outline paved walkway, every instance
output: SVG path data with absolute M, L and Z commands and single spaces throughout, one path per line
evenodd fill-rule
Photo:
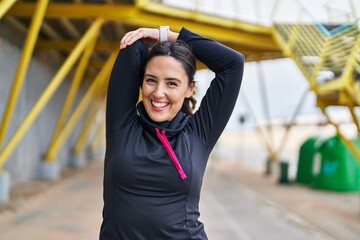
M 275 179 L 269 178 L 238 163 L 224 162 L 210 162 L 204 181 L 201 203 L 201 219 L 204 223 L 210 240 L 236 240 L 289 239 L 293 240 L 322 239 L 360 240 L 360 196 L 356 194 L 339 194 L 312 190 L 302 186 L 290 185 L 286 186 L 277 184 Z M 97 240 L 101 221 L 102 199 L 102 161 L 96 161 L 69 177 L 28 198 L 19 200 L 8 210 L 0 212 L 0 240 Z

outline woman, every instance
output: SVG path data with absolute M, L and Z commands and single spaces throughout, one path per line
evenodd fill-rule
M 107 145 L 104 170 L 104 197 L 103 220 L 100 233 L 100 240 L 199 239 L 207 239 L 203 224 L 197 220 L 200 214 L 198 206 L 202 181 L 207 161 L 210 153 L 226 125 L 234 107 L 240 88 L 243 73 L 244 59 L 242 55 L 216 42 L 200 36 L 184 28 L 179 33 L 168 31 L 167 36 L 168 41 L 156 43 L 148 53 L 148 46 L 160 40 L 158 29 L 140 28 L 125 35 L 121 41 L 121 50 L 115 62 L 109 81 L 106 119 L 106 133 Z M 196 113 L 192 113 L 193 106 L 194 78 L 196 67 L 195 57 L 209 67 L 216 74 Z M 137 105 L 140 85 L 142 89 L 142 101 Z

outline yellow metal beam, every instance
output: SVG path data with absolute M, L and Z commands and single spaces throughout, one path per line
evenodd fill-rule
M 94 21 L 94 22 L 87 32 L 86 32 L 81 40 L 74 50 L 65 61 L 37 101 L 36 102 L 24 120 L 8 143 L 0 154 L 0 168 L 2 168 L 5 162 L 14 149 L 30 127 L 37 118 L 43 109 L 60 85 L 79 57 L 82 52 L 93 37 L 97 33 L 104 22 L 104 19 L 98 19 Z
M 94 125 L 96 118 L 97 120 L 97 115 L 103 105 L 102 103 L 105 101 L 106 92 L 107 88 L 107 81 L 105 80 L 96 88 L 92 101 L 88 109 L 87 115 L 84 122 L 83 123 L 82 128 L 74 146 L 72 150 L 72 151 L 75 155 L 80 153 L 84 148 L 86 143 L 86 141 Z M 106 78 L 105 79 L 109 79 L 109 75 L 104 77 Z
M 356 82 L 352 84 L 347 84 L 345 87 L 347 93 L 350 97 L 355 105 L 360 106 L 360 84 L 356 84 Z
M 271 51 L 267 49 L 262 49 L 261 46 L 252 46 L 250 47 L 235 43 L 224 43 L 229 47 L 235 50 L 244 54 L 248 53 L 249 55 L 260 56 L 264 54 L 272 55 L 271 59 L 272 58 L 276 58 L 283 57 L 279 51 Z M 38 40 L 36 47 L 39 49 L 50 49 L 65 50 L 69 50 L 73 49 L 77 42 L 73 40 Z M 95 50 L 98 51 L 104 51 L 109 52 L 119 48 L 120 39 L 116 41 L 112 40 L 100 40 L 96 43 Z
M 21 90 L 29 65 L 38 35 L 44 16 L 48 2 L 48 0 L 39 0 L 35 6 L 34 4 L 35 9 L 33 19 L 30 27 L 29 32 L 26 38 L 24 48 L 20 59 L 18 68 L 10 94 L 8 98 L 7 104 L 5 109 L 3 118 L 1 123 L 0 132 L 0 147 L 4 139 L 14 110 L 18 99 L 19 94 Z
M 179 18 L 185 19 L 197 22 L 205 23 L 227 28 L 231 28 L 244 30 L 249 32 L 258 33 L 271 34 L 271 28 L 269 27 L 253 24 L 247 23 L 239 20 L 229 19 L 212 15 L 202 13 L 198 11 L 195 11 L 177 8 L 147 0 L 142 0 L 140 1 L 136 1 L 136 5 L 143 10 L 153 13 L 159 14 L 165 16 L 175 16 Z
M 190 19 L 182 19 L 172 16 L 161 16 L 156 14 L 145 12 L 135 6 L 127 4 L 118 4 L 114 5 L 104 4 L 66 4 L 50 3 L 45 17 L 52 18 L 58 18 L 62 17 L 69 18 L 87 18 L 102 17 L 111 20 L 120 21 L 124 24 L 127 24 L 136 27 L 157 27 L 166 24 L 170 26 L 177 31 L 181 29 L 184 26 L 205 36 L 215 39 L 220 42 L 226 43 L 230 42 L 236 44 L 242 44 L 243 46 L 254 47 L 261 49 L 272 51 L 280 51 L 278 47 L 273 40 L 270 31 L 267 33 L 260 33 L 248 32 L 243 29 L 232 26 L 224 26 L 217 24 L 208 24 L 204 22 L 197 22 Z M 28 17 L 34 11 L 34 4 L 21 2 L 23 3 L 17 3 L 10 9 L 8 14 L 14 16 Z
M 311 88 L 316 88 L 319 87 L 315 85 L 317 85 L 317 79 L 319 72 L 323 66 L 327 55 L 327 50 L 328 50 L 330 45 L 329 43 L 329 39 L 326 39 L 323 45 L 322 49 L 320 49 L 319 60 L 316 64 L 315 62 L 314 70 L 311 74 L 311 76 L 308 80 Z
M 340 129 L 339 125 L 332 121 L 332 120 L 328 114 L 327 114 L 325 105 L 322 105 L 320 102 L 319 106 L 322 112 L 326 118 L 328 122 L 334 126 L 338 135 L 348 149 L 360 163 L 360 150 L 355 143 L 355 142 L 348 139 L 342 133 Z
M 356 108 L 352 105 L 348 105 L 348 108 L 350 112 L 352 117 L 357 129 L 357 134 L 360 138 L 360 122 L 359 118 L 356 114 L 354 108 Z
M 79 63 L 74 76 L 73 80 L 66 98 L 62 109 L 60 113 L 56 124 L 53 133 L 49 146 L 53 145 L 52 144 L 55 140 L 62 128 L 63 128 L 65 120 L 67 117 L 72 105 L 79 87 L 84 75 L 87 65 L 88 67 L 89 60 L 93 51 L 98 34 L 98 33 L 94 35 L 92 40 L 87 46 Z
M 77 42 L 78 41 L 72 40 L 38 40 L 36 46 L 36 48 L 41 49 L 49 49 L 68 50 L 73 49 Z M 94 49 L 97 51 L 112 51 L 115 49 L 119 49 L 120 43 L 120 38 L 118 41 L 106 40 L 99 40 L 97 41 Z
M 77 155 L 78 154 L 85 148 L 86 142 L 87 141 L 91 131 L 96 123 L 97 118 L 98 114 L 102 109 L 101 109 L 103 101 L 104 100 L 99 100 L 98 98 L 92 100 L 92 106 L 90 106 L 87 115 L 85 122 L 82 126 L 82 128 L 74 146 L 72 149 L 73 154 Z M 102 84 L 102 88 L 105 88 L 105 84 Z
M 50 3 L 46 15 L 47 18 L 88 18 L 99 17 L 107 19 L 118 20 L 123 20 L 126 18 L 131 17 L 138 12 L 138 8 L 131 4 L 114 4 L 76 3 Z M 9 15 L 17 16 L 22 17 L 30 17 L 34 9 L 34 4 L 30 2 L 17 2 L 8 12 Z
M 16 1 L 17 0 L 2 0 L 0 3 L 0 19 L 4 16 L 7 11 L 11 8 Z
M 68 137 L 86 108 L 93 95 L 94 92 L 101 82 L 105 81 L 105 79 L 108 75 L 111 70 L 114 61 L 117 54 L 115 51 L 109 58 L 103 68 L 99 73 L 96 78 L 92 83 L 72 115 L 67 122 L 67 123 L 58 137 L 49 148 L 47 152 L 44 157 L 44 160 L 49 161 L 53 161 L 61 147 L 64 143 Z
M 102 117 L 103 116 L 97 127 L 96 131 L 89 145 L 90 151 L 94 152 L 98 149 L 100 148 L 104 148 L 105 150 L 105 113 L 102 114 Z M 103 113 L 104 111 L 105 107 L 105 103 L 104 102 L 102 109 Z
M 257 47 L 265 50 L 272 51 L 279 51 L 279 48 L 274 42 L 270 35 L 256 34 L 245 32 L 240 31 L 235 29 L 223 28 L 219 28 L 219 26 L 208 25 L 203 23 L 194 22 L 187 20 L 180 20 L 175 18 L 167 17 L 162 17 L 154 15 L 148 14 L 146 15 L 142 13 L 138 16 L 127 20 L 126 23 L 130 25 L 139 26 L 157 27 L 165 23 L 170 26 L 176 31 L 178 31 L 184 26 L 202 35 L 216 40 L 223 43 L 232 43 L 242 45 L 245 47 Z
M 343 78 L 338 78 L 340 79 L 335 79 L 321 84 L 319 85 L 314 86 L 315 91 L 320 94 L 322 94 L 331 93 L 331 92 L 343 90 L 345 86 L 345 81 L 344 83 Z

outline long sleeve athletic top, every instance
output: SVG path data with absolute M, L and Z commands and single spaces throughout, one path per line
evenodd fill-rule
M 187 43 L 196 57 L 215 73 L 215 77 L 212 81 L 197 111 L 191 116 L 186 116 L 183 112 L 179 112 L 172 121 L 158 123 L 151 120 L 146 113 L 142 103 L 137 104 L 139 91 L 143 76 L 142 65 L 148 53 L 147 47 L 139 40 L 119 53 L 114 65 L 109 81 L 107 102 L 106 123 L 106 151 L 104 169 L 103 196 L 104 200 L 103 215 L 103 220 L 100 232 L 100 240 L 148 240 L 173 239 L 180 240 L 190 239 L 203 240 L 207 238 L 203 225 L 198 219 L 200 215 L 198 206 L 203 177 L 209 155 L 219 137 L 227 124 L 235 104 L 240 88 L 243 73 L 244 59 L 241 54 L 216 42 L 198 35 L 184 28 L 180 32 L 178 39 Z M 157 135 L 155 129 L 165 130 L 166 136 L 187 178 L 181 179 L 164 146 Z

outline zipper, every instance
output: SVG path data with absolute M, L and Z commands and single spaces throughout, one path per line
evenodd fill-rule
M 165 130 L 161 130 L 161 133 L 160 130 L 157 128 L 155 128 L 155 133 L 156 131 L 157 136 L 161 142 L 168 154 L 170 158 L 177 170 L 182 180 L 185 180 L 187 177 L 180 164 L 175 153 L 170 144 L 165 134 L 166 132 Z

